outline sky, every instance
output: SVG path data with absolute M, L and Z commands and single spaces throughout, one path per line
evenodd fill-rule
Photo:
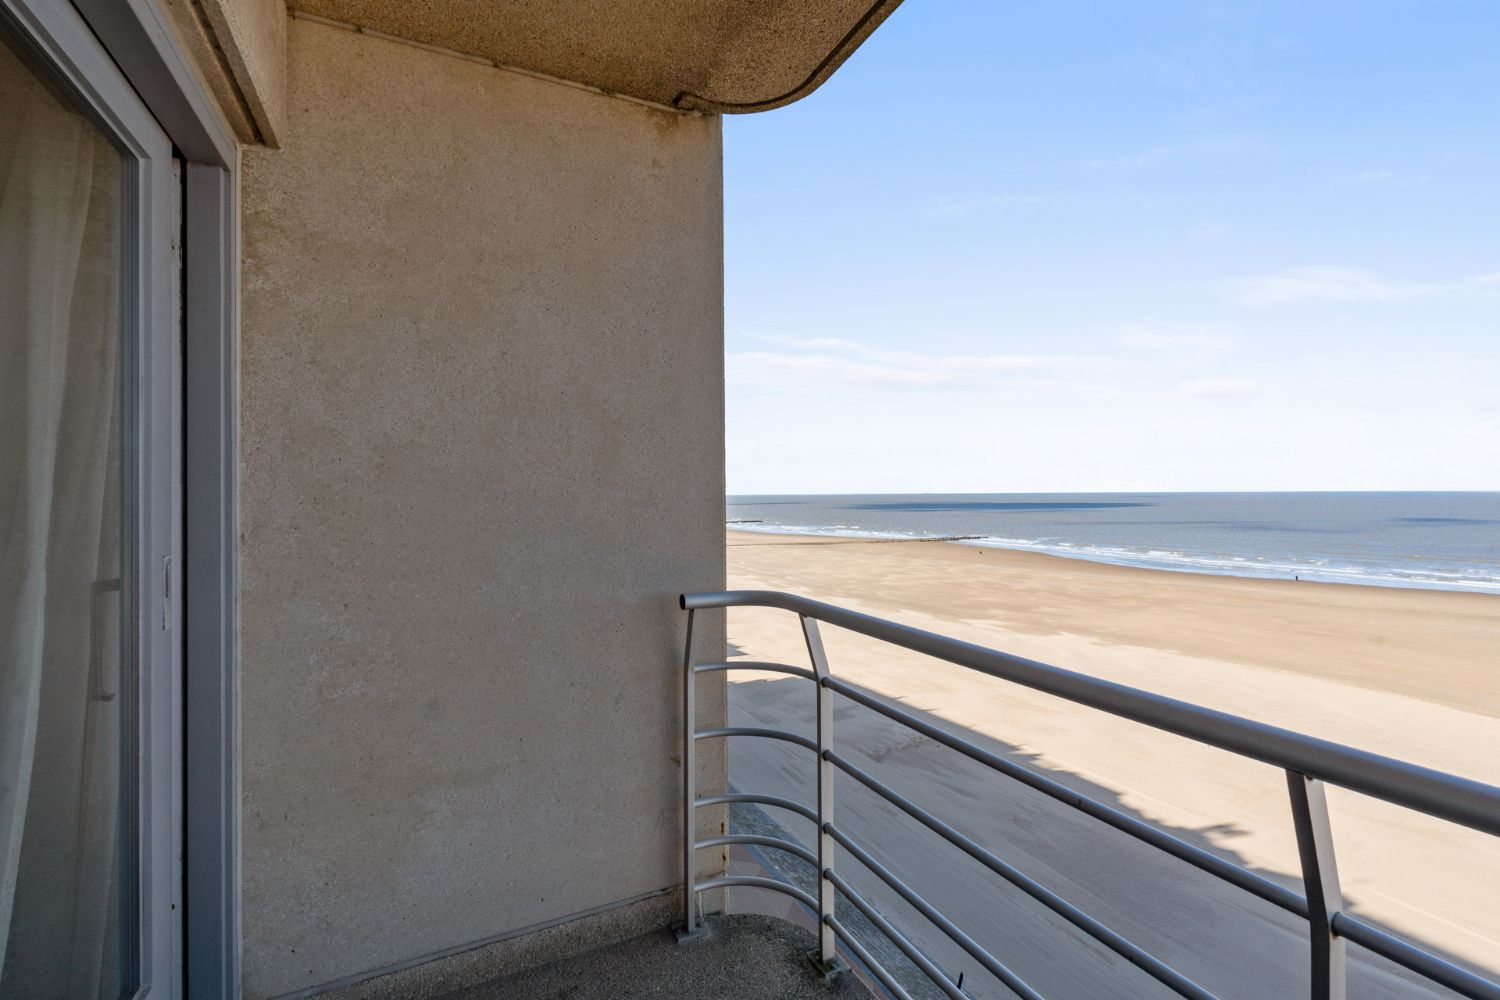
M 820 90 L 783 110 L 725 118 L 727 479 L 729 493 L 1500 489 L 1500 59 L 1500 4 L 1489 0 L 1234 0 L 907 0 Z

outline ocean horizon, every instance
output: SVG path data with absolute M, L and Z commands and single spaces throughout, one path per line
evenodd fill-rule
M 1031 552 L 1124 566 L 1215 575 L 1500 594 L 1500 492 L 1249 492 L 1241 493 L 1152 493 L 732 495 L 727 498 L 726 523 L 736 530 L 858 538 L 950 538 L 964 544 Z

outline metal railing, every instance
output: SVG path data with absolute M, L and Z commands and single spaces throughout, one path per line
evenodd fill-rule
M 707 889 L 750 885 L 785 893 L 809 908 L 817 920 L 820 946 L 813 958 L 824 972 L 833 972 L 840 940 L 897 999 L 910 1000 L 909 992 L 845 929 L 834 907 L 840 893 L 952 1000 L 967 1000 L 967 993 L 853 888 L 835 864 L 835 850 L 845 850 L 1015 994 L 1028 1000 L 1041 1000 L 1041 994 L 850 837 L 834 815 L 833 772 L 841 771 L 1180 996 L 1215 1000 L 1214 994 L 1075 906 L 839 754 L 833 743 L 832 695 L 836 693 L 1307 921 L 1310 944 L 1312 1000 L 1343 1000 L 1346 995 L 1346 942 L 1351 942 L 1461 996 L 1479 1000 L 1500 1000 L 1500 985 L 1352 915 L 1344 910 L 1323 787 L 1329 783 L 1489 834 L 1500 835 L 1500 788 L 1498 788 L 790 594 L 768 591 L 733 591 L 682 595 L 681 607 L 688 612 L 684 660 L 684 932 L 699 929 L 696 896 Z M 1284 769 L 1305 888 L 1302 894 L 964 739 L 831 674 L 819 632 L 820 621 Z M 742 793 L 695 798 L 695 741 L 728 736 L 753 736 L 787 741 L 814 752 L 817 766 L 817 808 L 774 796 Z M 696 729 L 694 680 L 698 673 L 738 669 L 779 672 L 813 681 L 817 689 L 816 739 L 779 730 L 739 727 Z M 765 606 L 798 615 L 812 667 L 749 661 L 694 663 L 693 620 L 696 610 Z M 738 801 L 789 809 L 816 824 L 816 852 L 782 838 L 733 834 L 696 841 L 695 808 Z M 815 867 L 817 895 L 776 879 L 736 875 L 697 882 L 696 849 L 746 843 L 784 850 Z

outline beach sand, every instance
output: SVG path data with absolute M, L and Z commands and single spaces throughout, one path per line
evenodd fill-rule
M 941 542 L 885 542 L 729 532 L 729 587 L 791 591 L 1019 655 L 1500 785 L 1500 598 L 1485 595 L 1232 578 L 1145 570 Z M 1306 996 L 1307 949 L 1304 923 L 841 698 L 834 723 L 839 747 L 865 768 L 1047 886 L 1223 997 Z M 1284 775 L 1271 768 L 833 628 L 823 634 L 834 673 L 918 710 L 963 736 L 1301 891 Z M 1500 972 L 1500 840 L 1333 788 L 1328 796 L 1348 909 L 1414 938 L 1448 957 Z M 844 778 L 839 783 L 838 822 L 1048 997 L 1160 997 L 1162 988 L 937 837 Z M 730 713 L 735 723 L 811 730 L 811 691 L 806 681 L 769 674 L 731 674 Z M 739 788 L 811 800 L 807 751 L 777 741 L 739 739 L 731 749 L 731 781 Z M 1007 995 L 971 959 L 848 858 L 846 872 L 948 969 L 965 972 L 976 997 Z M 802 664 L 807 655 L 791 614 L 735 608 L 728 619 L 732 655 Z M 1446 996 L 1351 946 L 1351 997 Z M 792 817 L 786 827 L 805 841 L 812 833 Z

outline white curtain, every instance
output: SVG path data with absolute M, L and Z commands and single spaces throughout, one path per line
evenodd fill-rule
M 121 158 L 89 122 L 79 116 L 0 43 L 0 433 L 0 999 L 109 996 L 118 991 L 118 836 L 120 767 L 119 508 L 118 394 Z

